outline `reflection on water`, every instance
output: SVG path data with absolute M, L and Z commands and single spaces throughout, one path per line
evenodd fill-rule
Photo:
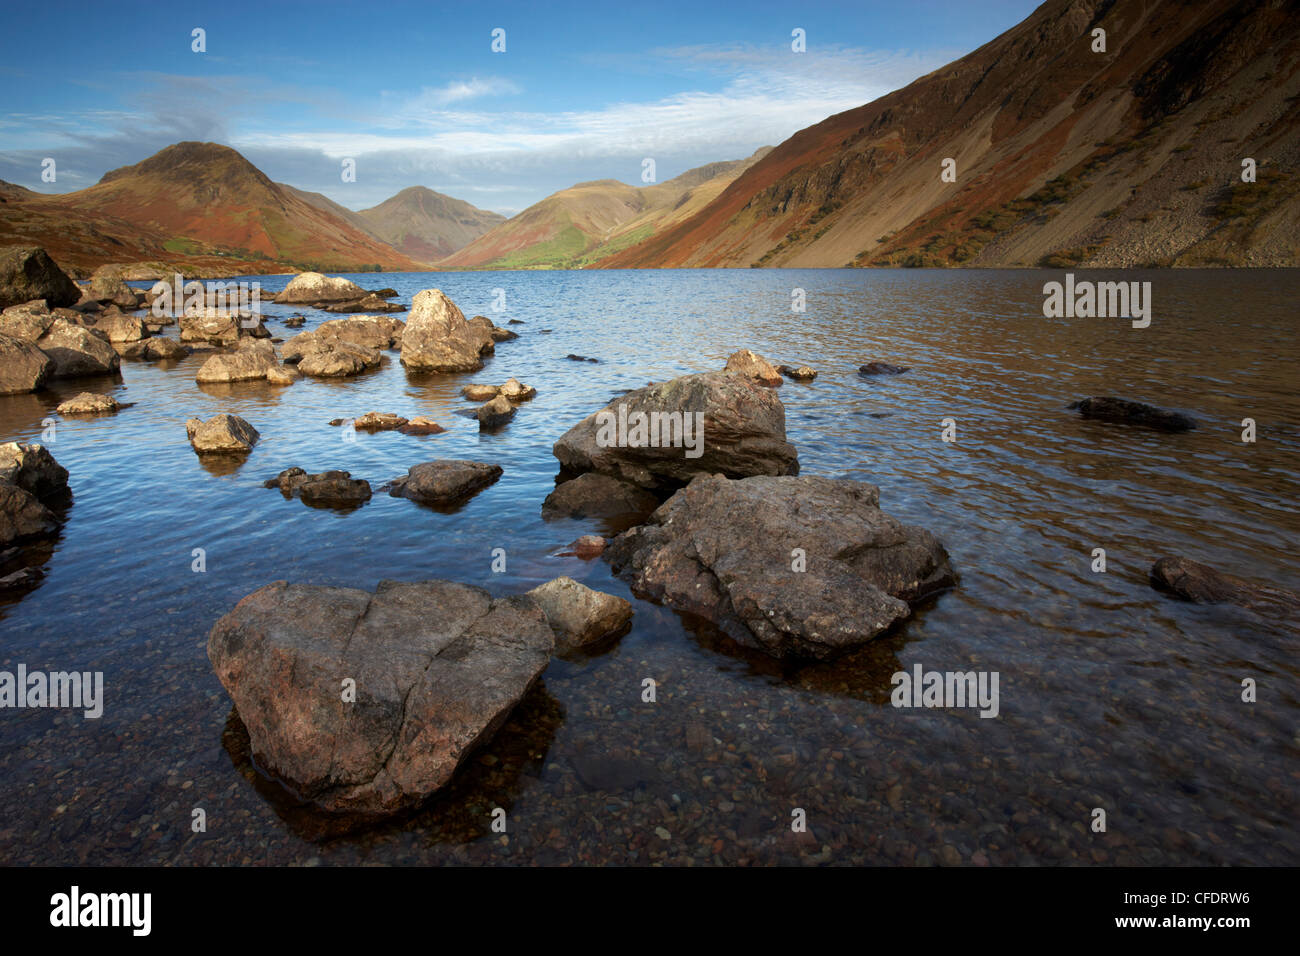
M 1042 318 L 1042 272 L 719 271 L 384 275 L 406 303 L 419 288 L 441 286 L 463 309 L 519 331 L 477 375 L 408 376 L 390 352 L 380 369 L 351 380 L 197 387 L 201 353 L 171 365 L 124 362 L 121 378 L 65 383 L 38 395 L 0 398 L 0 439 L 37 440 L 56 403 L 89 387 L 134 405 L 115 416 L 58 420 L 52 451 L 69 472 L 74 496 L 60 538 L 33 558 L 45 571 L 37 587 L 0 597 L 0 668 L 104 670 L 107 706 L 100 721 L 54 710 L 0 710 L 0 861 L 56 863 L 526 862 L 1297 863 L 1300 723 L 1294 630 L 1239 608 L 1184 605 L 1150 589 L 1146 571 L 1158 556 L 1177 553 L 1284 587 L 1300 588 L 1296 494 L 1300 463 L 1295 272 L 1167 272 L 1125 276 L 1153 282 L 1155 318 L 1145 331 L 1120 320 Z M 580 534 L 609 530 L 596 519 L 543 521 L 539 510 L 557 471 L 551 443 L 619 391 L 721 364 L 738 347 L 821 372 L 815 383 L 780 389 L 803 472 L 875 482 L 887 512 L 935 531 L 947 545 L 962 582 L 893 633 L 832 664 L 779 664 L 745 651 L 705 626 L 634 598 L 603 562 L 555 555 Z M 359 832 L 337 833 L 253 771 L 203 649 L 210 624 L 246 593 L 276 578 L 372 588 L 383 578 L 446 577 L 514 593 L 563 573 L 636 602 L 633 631 L 601 653 L 553 662 L 540 686 L 448 791 L 416 814 Z M 377 486 L 436 457 L 495 461 L 504 476 L 450 515 L 380 493 L 352 512 L 310 508 L 261 487 L 284 468 L 342 469 Z M 890 708 L 890 674 L 922 664 L 926 669 L 999 671 L 1002 715 Z M 1198 431 L 1169 435 L 1080 420 L 1069 402 L 1109 393 L 1195 414 Z M 186 442 L 184 420 L 224 412 L 244 416 L 263 436 L 246 460 L 199 460 Z M 498 384 L 513 376 L 539 390 L 502 431 L 480 434 L 458 391 L 468 380 Z M 440 435 L 358 434 L 350 443 L 328 421 L 373 410 L 431 417 L 449 430 Z M 874 359 L 912 367 L 903 376 L 858 377 L 857 367 Z M 289 337 L 282 318 L 309 311 L 265 304 L 273 335 Z M 789 832 L 794 807 L 806 810 L 811 834 Z M 508 834 L 490 831 L 492 808 L 508 809 Z M 1108 832 L 1090 832 L 1093 807 L 1107 809 Z M 791 289 L 807 290 L 808 312 L 790 312 Z M 494 288 L 506 288 L 509 313 L 490 312 Z M 1240 701 L 1245 677 L 1259 682 L 1259 703 Z M 1245 417 L 1258 421 L 1258 443 L 1239 441 Z M 190 832 L 192 809 L 205 809 L 208 832 Z M 945 417 L 957 420 L 958 441 L 939 441 Z M 657 703 L 641 702 L 643 678 L 658 682 Z M 495 547 L 507 549 L 506 572 L 490 571 Z M 1107 550 L 1107 573 L 1091 572 L 1096 547 Z M 190 569 L 200 547 L 207 571 Z

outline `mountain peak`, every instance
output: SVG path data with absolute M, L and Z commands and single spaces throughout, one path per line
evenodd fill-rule
M 228 184 L 241 179 L 250 179 L 263 186 L 273 188 L 271 180 L 236 150 L 228 146 L 210 142 L 184 141 L 166 147 L 140 163 L 111 170 L 101 178 L 100 185 L 133 176 L 152 176 L 191 184 L 204 181 L 223 181 Z

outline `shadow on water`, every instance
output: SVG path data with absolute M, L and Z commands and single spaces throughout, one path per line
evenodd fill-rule
M 523 697 L 488 744 L 464 757 L 450 784 L 424 804 L 398 814 L 382 816 L 329 812 L 296 794 L 260 769 L 252 753 L 248 732 L 232 706 L 222 733 L 222 744 L 233 765 L 297 837 L 316 844 L 362 837 L 375 838 L 406 830 L 420 831 L 423 842 L 434 844 L 464 844 L 491 836 L 492 810 L 502 808 L 509 815 L 517 798 L 541 776 L 551 745 L 565 718 L 564 708 L 539 680 Z

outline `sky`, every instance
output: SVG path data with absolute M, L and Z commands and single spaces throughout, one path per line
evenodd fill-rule
M 921 0 L 839 3 L 607 0 L 601 3 L 530 3 L 294 2 L 16 2 L 6 0 L 0 54 L 0 178 L 43 192 L 65 192 L 93 185 L 106 171 L 141 161 L 169 144 L 185 140 L 215 141 L 234 147 L 276 181 L 319 192 L 354 210 L 375 205 L 407 186 L 422 185 L 508 216 L 575 182 L 608 178 L 641 185 L 648 158 L 658 182 L 705 163 L 743 158 L 833 114 L 867 103 L 971 51 L 1028 16 L 1037 4 L 1026 0 Z M 42 182 L 42 161 L 55 159 L 56 182 Z M 356 181 L 344 181 L 344 160 L 353 160 Z M 794 30 L 803 30 L 805 50 L 794 52 Z M 203 31 L 203 52 L 194 51 L 196 28 Z

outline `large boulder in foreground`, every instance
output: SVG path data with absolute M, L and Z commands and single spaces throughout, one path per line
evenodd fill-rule
M 1078 410 L 1083 418 L 1113 423 L 1134 425 L 1172 433 L 1194 430 L 1197 426 L 1195 419 L 1181 413 L 1165 410 L 1143 403 L 1112 397 L 1090 397 L 1071 404 L 1068 408 Z
M 671 490 L 686 484 L 698 475 L 721 474 L 737 479 L 754 475 L 792 475 L 798 472 L 797 452 L 786 440 L 784 407 L 776 393 L 739 375 L 723 372 L 707 372 L 678 378 L 630 392 L 571 428 L 552 447 L 564 473 L 599 472 L 650 490 Z
M 825 658 L 874 638 L 911 614 L 910 605 L 956 583 L 946 550 L 930 532 L 902 524 L 879 510 L 877 487 L 864 483 L 818 477 L 752 477 L 737 481 L 713 475 L 697 479 L 662 505 L 645 524 L 627 531 L 612 542 L 603 555 L 638 594 L 710 620 L 739 643 L 774 655 Z
M 194 417 L 186 421 L 187 435 L 195 452 L 201 455 L 238 455 L 247 454 L 260 438 L 260 433 L 245 420 L 235 415 L 224 413 L 203 421 Z
M 366 291 L 351 281 L 343 278 L 328 276 L 315 272 L 305 272 L 292 279 L 283 291 L 276 295 L 273 301 L 277 303 L 288 303 L 307 304 L 321 302 L 334 302 L 360 300 L 366 296 Z
M 34 300 L 45 300 L 50 307 L 69 307 L 81 299 L 81 290 L 53 261 L 42 247 L 9 246 L 0 249 L 0 309 Z
M 1292 627 L 1300 627 L 1295 618 L 1300 614 L 1300 594 L 1280 588 L 1259 584 L 1183 557 L 1166 556 L 1156 561 L 1149 575 L 1153 586 L 1195 603 L 1229 603 L 1268 613 L 1283 613 L 1287 615 Z
M 53 360 L 32 343 L 0 332 L 0 395 L 11 395 L 31 392 L 41 387 L 50 376 L 55 367 Z
M 465 757 L 490 739 L 549 663 L 555 642 L 545 615 L 530 597 L 493 598 L 482 588 L 433 579 L 415 583 L 381 582 L 375 592 L 274 582 L 245 597 L 211 629 L 207 654 L 248 733 L 254 760 L 299 795 L 330 811 L 378 814 L 415 806 L 448 783 Z M 345 681 L 353 682 L 355 700 L 345 699 Z
M 475 372 L 483 366 L 481 356 L 492 353 L 494 344 L 489 330 L 467 322 L 461 310 L 441 290 L 429 289 L 419 292 L 414 298 L 402 337 L 400 360 L 405 367 L 413 371 L 434 372 Z

